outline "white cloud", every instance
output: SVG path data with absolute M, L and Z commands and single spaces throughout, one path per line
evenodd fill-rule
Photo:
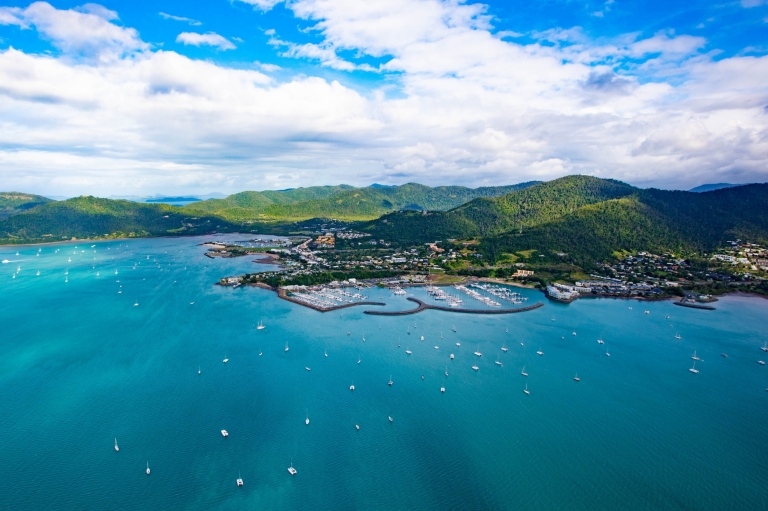
M 76 10 L 58 10 L 46 2 L 34 2 L 25 9 L 4 7 L 0 8 L 0 23 L 18 25 L 22 28 L 34 28 L 57 48 L 66 53 L 106 59 L 117 58 L 131 52 L 148 49 L 148 45 L 140 40 L 138 33 L 135 29 L 121 27 L 109 21 L 117 18 L 117 14 L 95 4 L 87 4 Z
M 162 12 L 157 13 L 165 19 L 169 19 L 171 20 L 185 22 L 192 26 L 199 26 L 203 24 L 199 21 L 187 17 L 177 16 L 169 14 Z
M 237 48 L 232 42 L 220 35 L 212 32 L 209 32 L 204 34 L 189 32 L 183 32 L 177 36 L 176 41 L 188 45 L 200 46 L 203 45 L 215 46 L 222 50 L 229 50 Z
M 265 11 L 272 9 L 277 4 L 282 2 L 284 0 L 238 0 L 244 3 L 252 5 L 256 8 Z
M 271 37 L 279 51 L 292 58 L 309 59 L 337 69 L 360 70 L 360 59 L 343 59 L 339 54 L 379 58 L 390 79 L 382 89 L 360 92 L 335 81 L 304 75 L 278 81 L 260 72 L 234 69 L 145 46 L 135 33 L 116 58 L 83 63 L 64 56 L 33 55 L 9 48 L 0 55 L 0 187 L 59 194 L 102 193 L 140 193 L 174 189 L 182 193 L 212 190 L 232 191 L 317 184 L 421 181 L 430 184 L 504 184 L 580 172 L 652 185 L 686 187 L 708 181 L 765 181 L 768 177 L 768 57 L 741 56 L 715 59 L 705 39 L 665 32 L 644 39 L 635 33 L 596 42 L 577 27 L 528 34 L 538 42 L 524 43 L 494 33 L 483 6 L 433 0 L 393 0 L 385 4 L 361 0 L 294 0 L 286 5 L 298 16 L 313 21 L 319 40 L 311 44 L 296 44 Z M 0 9 L 0 19 L 31 28 L 52 39 L 52 30 L 21 8 Z M 91 16 L 110 26 L 95 34 L 130 31 L 93 14 L 54 10 L 48 17 Z M 255 63 L 254 68 L 272 73 L 275 65 Z M 108 48 L 114 38 L 100 37 Z

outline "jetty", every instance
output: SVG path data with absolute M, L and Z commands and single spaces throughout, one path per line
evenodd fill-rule
M 682 300 L 673 302 L 674 305 L 703 310 L 716 310 L 716 308 L 708 305 L 704 305 L 697 303 L 694 301 L 683 298 Z
M 530 311 L 544 306 L 544 302 L 538 302 L 532 305 L 524 307 L 509 309 L 464 309 L 460 308 L 436 306 L 428 304 L 414 297 L 409 297 L 406 299 L 419 305 L 416 308 L 402 311 L 376 311 L 368 310 L 364 311 L 365 314 L 387 316 L 396 316 L 416 314 L 425 310 L 435 310 L 455 313 L 476 314 L 506 314 Z

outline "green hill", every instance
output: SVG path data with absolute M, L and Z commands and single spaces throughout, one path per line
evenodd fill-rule
M 25 212 L 10 217 L 0 223 L 0 243 L 21 243 L 90 237 L 119 236 L 147 236 L 171 234 L 198 234 L 232 227 L 228 223 L 211 216 L 194 217 L 180 212 L 179 208 L 162 204 L 150 204 L 83 196 L 63 201 L 45 203 Z
M 442 239 L 480 237 L 480 250 L 493 262 L 505 254 L 534 250 L 549 258 L 563 252 L 579 264 L 588 266 L 621 250 L 679 251 L 684 250 L 701 251 L 713 249 L 732 239 L 748 239 L 757 243 L 768 243 L 768 184 L 748 185 L 700 193 L 651 189 L 643 190 L 615 181 L 582 176 L 570 176 L 491 199 L 476 199 L 451 211 L 426 215 L 410 213 L 389 214 L 381 219 L 364 225 L 362 229 L 378 237 L 407 244 Z
M 516 185 L 472 189 L 458 186 L 432 187 L 411 183 L 402 186 L 354 188 L 349 186 L 299 188 L 286 191 L 244 192 L 221 199 L 204 201 L 186 206 L 182 209 L 189 213 L 215 215 L 233 222 L 253 221 L 257 220 L 268 221 L 295 221 L 316 218 L 333 218 L 346 221 L 375 219 L 389 212 L 402 209 L 421 210 L 448 210 L 478 197 L 493 197 L 532 185 L 537 183 L 524 183 Z
M 33 208 L 39 205 L 51 202 L 51 199 L 37 195 L 14 192 L 0 192 L 0 221 L 14 215 Z

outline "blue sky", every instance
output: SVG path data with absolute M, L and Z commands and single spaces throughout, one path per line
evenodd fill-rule
M 583 173 L 624 180 L 642 186 L 685 188 L 708 182 L 765 182 L 768 169 L 768 1 L 701 2 L 621 1 L 464 2 L 433 0 L 301 0 L 165 1 L 49 2 L 0 2 L 0 169 L 0 187 L 54 195 L 230 192 L 324 184 L 404 183 L 489 185 Z

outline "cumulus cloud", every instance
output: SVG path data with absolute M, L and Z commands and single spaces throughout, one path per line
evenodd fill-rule
M 149 46 L 140 39 L 136 29 L 120 27 L 110 21 L 117 19 L 116 13 L 96 4 L 86 4 L 76 10 L 58 10 L 46 2 L 34 2 L 25 9 L 4 7 L 0 8 L 0 23 L 17 25 L 24 29 L 34 27 L 40 35 L 47 39 L 62 52 L 105 59 L 116 58 L 135 51 L 146 50 Z
M 176 41 L 184 44 L 197 46 L 206 45 L 217 47 L 222 50 L 229 50 L 237 48 L 232 42 L 217 33 L 209 32 L 204 34 L 189 32 L 183 32 L 177 36 Z
M 317 184 L 421 181 L 430 184 L 499 184 L 550 178 L 577 172 L 621 179 L 642 185 L 689 187 L 704 181 L 765 181 L 768 177 L 768 56 L 741 56 L 714 59 L 705 39 L 663 31 L 646 38 L 634 33 L 596 42 L 577 27 L 542 31 L 523 40 L 496 35 L 483 5 L 433 0 L 393 0 L 385 3 L 362 0 L 293 0 L 285 5 L 298 17 L 312 21 L 318 40 L 309 45 L 280 40 L 269 32 L 277 52 L 344 70 L 360 70 L 360 59 L 349 55 L 380 59 L 377 72 L 390 75 L 386 87 L 361 92 L 335 81 L 305 74 L 278 80 L 254 70 L 234 69 L 144 45 L 135 33 L 91 12 L 65 10 L 49 13 L 49 17 L 90 16 L 109 26 L 94 32 L 107 47 L 116 38 L 99 36 L 103 33 L 134 34 L 114 58 L 83 64 L 68 57 L 30 54 L 10 48 L 0 53 L 0 187 L 62 193 L 142 193 L 173 187 L 181 192 L 275 188 Z M 0 19 L 38 32 L 53 41 L 52 30 L 28 13 L 28 9 L 0 9 Z M 254 69 L 275 71 L 271 65 L 254 63 Z

